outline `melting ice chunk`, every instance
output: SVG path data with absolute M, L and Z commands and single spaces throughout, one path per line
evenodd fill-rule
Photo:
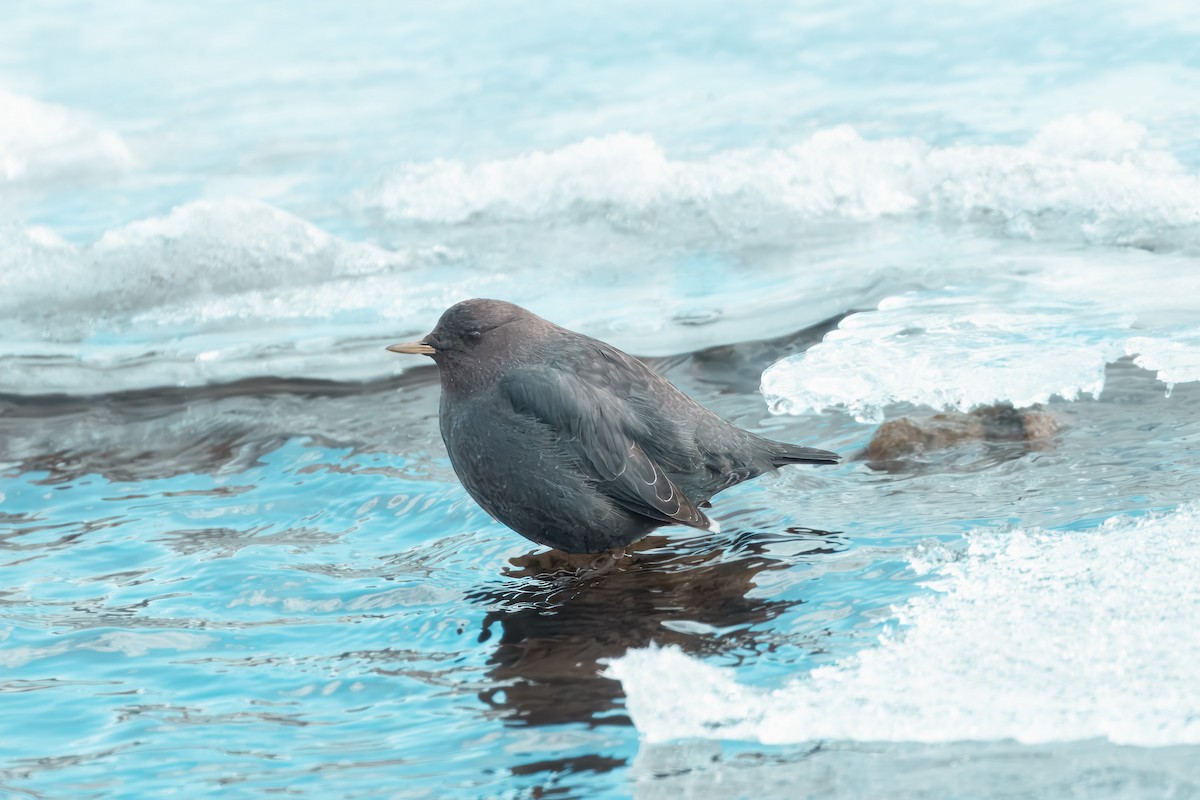
M 940 742 L 1013 739 L 1026 743 L 1106 738 L 1113 742 L 1146 746 L 1200 744 L 1200 639 L 1197 635 L 1200 584 L 1193 578 L 1200 567 L 1200 508 L 1191 505 L 1170 514 L 1136 520 L 1114 519 L 1092 530 L 1064 532 L 973 533 L 963 558 L 914 556 L 914 568 L 929 571 L 941 593 L 913 598 L 898 614 L 905 629 L 873 647 L 770 692 L 741 685 L 726 671 L 706 664 L 673 647 L 633 650 L 610 666 L 610 674 L 622 681 L 630 714 L 641 735 L 651 742 L 683 738 L 742 739 L 779 743 L 821 740 Z
M 1158 379 L 1171 386 L 1177 383 L 1200 381 L 1200 330 L 1191 330 L 1169 338 L 1140 336 L 1130 338 L 1126 344 L 1126 352 L 1130 355 L 1136 355 L 1134 361 L 1136 365 L 1145 369 L 1156 371 Z
M 1048 401 L 1054 395 L 1073 400 L 1083 394 L 1098 395 L 1103 387 L 1105 365 L 1124 354 L 1123 344 L 1133 317 L 1094 306 L 1067 302 L 1037 302 L 1015 283 L 1001 290 L 979 292 L 955 291 L 912 293 L 886 299 L 875 311 L 852 314 L 822 341 L 805 352 L 777 362 L 763 374 L 762 391 L 774 412 L 797 414 L 841 405 L 863 422 L 880 422 L 886 405 L 905 401 L 944 410 L 966 410 L 989 403 L 1009 402 L 1018 408 Z

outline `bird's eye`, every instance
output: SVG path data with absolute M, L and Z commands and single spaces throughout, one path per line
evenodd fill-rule
M 470 330 L 465 333 L 465 337 L 470 340 L 478 340 L 482 336 L 482 332 L 477 330 Z

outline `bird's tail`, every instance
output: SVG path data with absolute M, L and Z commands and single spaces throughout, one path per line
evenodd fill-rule
M 824 465 L 840 463 L 840 456 L 833 452 L 821 449 L 801 446 L 778 442 L 771 442 L 775 447 L 774 457 L 776 466 L 781 466 L 789 464 L 811 464 Z

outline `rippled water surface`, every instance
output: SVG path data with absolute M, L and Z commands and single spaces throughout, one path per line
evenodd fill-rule
M 1200 17 L 1180 4 L 843 5 L 826 3 L 486 6 L 471 4 L 172 5 L 17 4 L 0 30 L 0 530 L 0 795 L 13 797 L 300 796 L 331 797 L 1200 797 L 1200 207 L 1200 153 L 1194 139 Z M 382 347 L 427 331 L 447 304 L 472 295 L 504 297 L 638 354 L 709 408 L 760 434 L 842 452 L 841 466 L 786 469 L 715 497 L 719 535 L 667 527 L 621 556 L 571 557 L 538 549 L 486 516 L 456 482 L 437 431 L 437 371 Z

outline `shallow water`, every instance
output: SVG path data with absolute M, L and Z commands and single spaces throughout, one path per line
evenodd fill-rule
M 1072 3 L 981 8 L 762 4 L 735 14 L 719 4 L 542 7 L 277 5 L 181 7 L 19 4 L 0 33 L 0 493 L 0 795 L 47 797 L 292 794 L 337 797 L 891 797 L 1200 797 L 1200 581 L 1200 270 L 1200 154 L 1194 136 L 1199 16 L 1183 6 Z M 620 559 L 567 558 L 535 549 L 477 509 L 454 479 L 437 432 L 437 372 L 381 347 L 426 331 L 447 304 L 471 295 L 502 296 L 637 353 L 704 404 L 748 429 L 846 454 L 837 468 L 789 468 L 716 497 L 720 534 L 666 528 Z M 868 460 L 865 449 L 881 422 L 999 405 L 1032 408 L 1054 422 L 1035 436 L 988 435 Z

